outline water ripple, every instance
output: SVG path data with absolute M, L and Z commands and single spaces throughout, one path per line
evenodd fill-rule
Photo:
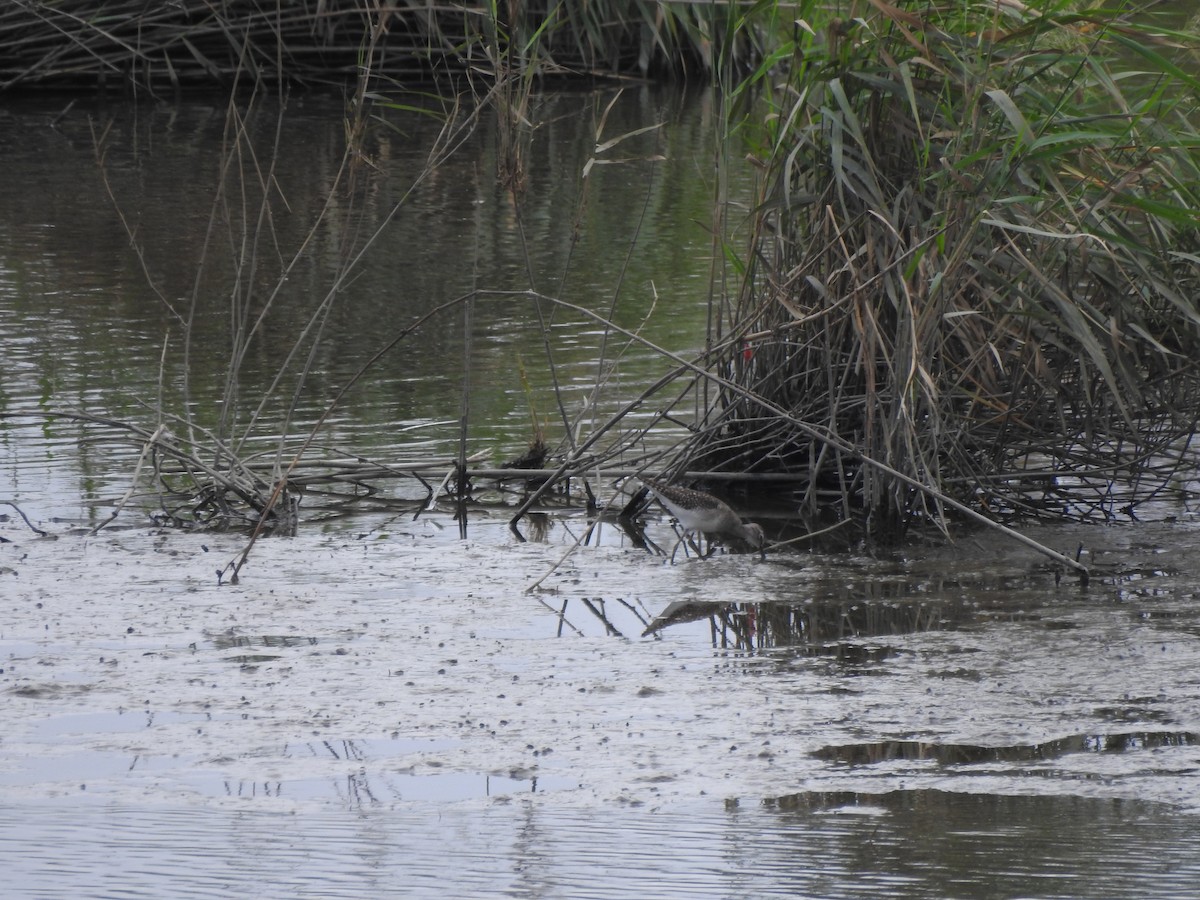
M 665 809 L 614 806 L 587 807 L 532 801 L 479 804 L 425 804 L 401 809 L 332 813 L 249 811 L 237 804 L 208 809 L 69 803 L 10 805 L 0 812 L 0 853 L 8 862 L 7 883 L 29 900 L 76 896 L 108 898 L 311 897 L 570 897 L 582 900 L 633 897 L 987 897 L 1034 893 L 1040 897 L 1179 897 L 1190 892 L 1200 871 L 1200 821 L 1152 804 L 1056 797 L 1007 797 L 919 791 L 879 795 L 816 795 L 789 806 L 741 808 L 701 802 Z

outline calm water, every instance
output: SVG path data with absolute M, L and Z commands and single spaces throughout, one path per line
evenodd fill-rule
M 464 305 L 453 306 L 398 343 L 346 397 L 319 437 L 317 455 L 353 454 L 387 462 L 445 457 L 455 452 L 464 385 L 469 386 L 469 452 L 490 452 L 495 466 L 523 452 L 538 421 L 554 444 L 570 429 L 580 435 L 670 367 L 591 321 L 504 292 L 533 288 L 586 308 L 685 355 L 702 346 L 713 268 L 714 119 L 707 97 L 638 90 L 556 95 L 535 102 L 537 127 L 527 156 L 528 191 L 518 210 L 496 179 L 497 134 L 490 118 L 471 129 L 423 115 L 387 113 L 366 141 L 374 166 L 351 195 L 337 192 L 322 216 L 342 156 L 342 106 L 336 98 L 302 97 L 252 110 L 234 174 L 221 181 L 223 150 L 231 144 L 224 101 L 107 106 L 47 99 L 4 109 L 0 149 L 7 171 L 0 197 L 4 257 L 0 264 L 0 345 L 7 367 L 0 399 L 6 409 L 68 408 L 156 425 L 160 409 L 177 432 L 185 417 L 242 448 L 273 448 L 281 430 L 299 440 L 366 360 L 424 314 L 477 289 L 486 292 L 471 309 L 470 343 L 464 341 Z M 130 453 L 101 440 L 56 468 L 56 478 L 74 472 L 74 483 L 59 499 L 68 507 L 125 487 L 112 469 L 127 466 Z M 25 498 L 46 487 L 34 460 L 22 453 L 6 470 L 4 490 Z M 82 433 L 78 426 L 29 421 L 35 439 L 73 446 Z M 430 171 L 426 163 L 442 129 L 457 126 L 461 149 Z M 262 323 L 230 379 L 234 322 Z M 661 126 L 594 153 L 599 142 L 656 124 Z M 632 416 L 613 442 L 649 422 L 653 409 Z M 264 198 L 256 172 L 271 164 L 271 188 Z M 111 199 L 95 158 L 101 139 Z M 134 234 L 141 260 L 131 248 L 121 216 Z M 694 401 L 675 411 L 684 421 L 693 414 Z M 750 185 L 734 185 L 744 204 Z M 183 322 L 194 318 L 188 345 Z M 0 434 L 11 445 L 18 432 Z
M 99 897 L 470 897 L 889 897 L 942 898 L 963 896 L 1085 898 L 1194 896 L 1199 867 L 1193 826 L 1161 819 L 1161 811 L 1136 801 L 1050 800 L 1034 797 L 977 797 L 918 792 L 865 798 L 848 795 L 815 798 L 815 808 L 801 811 L 733 810 L 723 812 L 699 805 L 670 811 L 610 810 L 597 817 L 593 811 L 549 806 L 517 799 L 499 805 L 444 809 L 435 816 L 413 811 L 364 811 L 352 816 L 283 816 L 254 810 L 185 812 L 139 807 L 74 806 L 69 820 L 55 803 L 0 821 L 0 848 L 19 848 L 6 858 L 9 884 L 21 885 L 20 896 L 58 897 L 68 887 Z M 69 847 L 69 858 L 46 850 Z
M 331 418 L 315 456 L 355 455 L 388 463 L 455 453 L 464 379 L 470 379 L 468 445 L 500 462 L 526 447 L 535 417 L 557 443 L 566 429 L 552 387 L 557 377 L 567 418 L 579 433 L 666 371 L 662 360 L 561 309 L 544 323 L 527 297 L 498 293 L 532 287 L 606 315 L 676 353 L 703 346 L 713 268 L 714 116 L 706 96 L 626 90 L 596 133 L 614 91 L 539 98 L 521 210 L 496 183 L 496 133 L 487 119 L 431 174 L 421 175 L 441 123 L 387 112 L 367 145 L 378 169 L 320 219 L 341 156 L 341 108 L 337 99 L 306 97 L 249 116 L 244 171 L 273 167 L 269 217 L 261 217 L 257 182 L 216 191 L 228 116 L 222 101 L 136 106 L 40 100 L 0 109 L 0 412 L 24 414 L 0 423 L 0 500 L 14 502 L 50 534 L 38 539 L 7 506 L 0 513 L 0 855 L 14 896 L 1013 897 L 1182 897 L 1194 894 L 1200 856 L 1199 530 L 1191 509 L 1159 509 L 1160 521 L 1127 528 L 1039 528 L 1036 538 L 1065 551 L 1083 545 L 1097 575 L 1085 590 L 1026 550 L 988 538 L 885 553 L 721 555 L 706 561 L 649 555 L 610 523 L 590 532 L 581 514 L 539 518 L 521 544 L 500 515 L 478 510 L 464 541 L 451 508 L 372 510 L 334 521 L 312 515 L 293 538 L 261 541 L 238 586 L 214 575 L 244 545 L 241 535 L 161 532 L 132 510 L 94 537 L 86 531 L 129 486 L 137 453 L 103 431 L 39 416 L 62 407 L 153 425 L 161 413 L 269 449 L 296 397 L 289 436 L 302 436 L 364 360 L 420 315 L 478 288 L 485 290 L 467 320 L 459 303 L 386 354 Z M 671 447 L 693 410 L 690 399 L 643 441 L 633 432 L 657 413 L 643 410 L 614 440 L 630 440 L 630 454 Z M 228 394 L 233 319 L 263 320 Z M 733 239 L 751 178 L 743 172 L 728 186 Z M 675 539 L 666 520 L 651 515 L 646 535 L 669 552 Z M 113 205 L 97 165 L 93 134 L 101 135 Z M 343 284 L 344 260 L 379 233 Z M 662 123 L 596 155 L 598 142 Z M 328 297 L 320 328 L 293 347 Z M 190 349 L 179 321 L 195 305 Z M 116 208 L 137 236 L 134 253 Z

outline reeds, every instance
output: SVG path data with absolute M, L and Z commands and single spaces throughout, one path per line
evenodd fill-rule
M 375 353 L 360 371 L 343 384 L 304 437 L 291 436 L 302 390 L 322 349 L 325 322 L 344 295 L 345 284 L 411 193 L 474 129 L 479 109 L 464 111 L 449 99 L 439 114 L 443 127 L 430 147 L 425 167 L 369 234 L 357 227 L 361 198 L 355 165 L 362 159 L 360 130 L 347 126 L 347 144 L 338 171 L 328 173 L 327 193 L 303 231 L 288 240 L 274 229 L 285 204 L 273 170 L 280 151 L 278 122 L 272 145 L 257 141 L 252 127 L 264 82 L 255 81 L 252 92 L 232 94 L 227 110 L 222 160 L 214 176 L 213 200 L 190 299 L 169 302 L 143 264 L 148 279 L 169 312 L 178 336 L 165 339 L 160 380 L 178 380 L 183 392 L 181 412 L 165 406 L 161 382 L 157 402 L 144 401 L 156 420 L 150 427 L 115 421 L 89 410 L 53 414 L 112 431 L 110 437 L 136 445 L 141 459 L 126 497 L 117 504 L 117 511 L 147 483 L 157 501 L 159 521 L 180 527 L 251 527 L 255 538 L 267 530 L 293 529 L 300 492 L 313 485 L 350 484 L 356 492 L 365 482 L 348 475 L 340 460 L 331 464 L 332 478 L 292 481 L 291 475 L 315 443 L 325 421 L 368 369 L 419 325 L 423 318 Z M 250 397 L 240 381 L 247 356 L 267 339 L 269 315 L 286 301 L 288 277 L 312 254 L 316 235 L 322 228 L 338 235 L 337 257 L 324 292 L 311 300 L 269 385 Z M 228 366 L 215 425 L 202 428 L 190 399 L 191 356 L 201 292 L 211 290 L 210 280 L 228 297 Z M 124 205 L 107 180 L 107 130 L 93 132 L 97 166 L 119 214 Z M 366 90 L 359 88 L 348 110 L 351 121 Z M 136 234 L 121 214 L 132 245 L 142 257 Z M 369 81 L 377 74 L 367 66 L 359 72 L 360 83 Z M 391 475 L 421 479 L 421 474 L 395 468 Z M 245 556 L 229 567 L 234 579 Z M 438 311 L 459 307 L 461 301 L 452 301 Z M 286 115 L 286 103 L 280 102 L 279 117 Z
M 396 59 L 413 58 L 425 72 L 439 58 L 487 80 L 464 117 L 455 106 L 428 166 L 453 149 L 480 109 L 496 108 L 514 153 L 502 171 L 520 217 L 521 137 L 535 76 L 627 68 L 629 45 L 642 47 L 632 67 L 646 70 L 657 52 L 713 67 L 726 106 L 729 137 L 746 140 L 763 175 L 744 260 L 728 252 L 721 187 L 715 199 L 714 249 L 737 267 L 737 289 L 715 293 L 706 350 L 683 359 L 596 313 L 534 290 L 508 293 L 543 312 L 570 311 L 602 324 L 608 337 L 660 352 L 667 371 L 607 420 L 571 419 L 560 401 L 567 450 L 542 472 L 546 485 L 602 466 L 636 471 L 664 460 L 639 450 L 648 429 L 671 419 L 686 397 L 697 404 L 695 435 L 675 456 L 689 468 L 797 478 L 801 511 L 865 517 L 871 534 L 895 535 L 916 519 L 944 525 L 948 507 L 993 520 L 1022 514 L 1107 520 L 1160 495 L 1195 464 L 1191 440 L 1200 400 L 1200 372 L 1192 349 L 1200 335 L 1200 142 L 1189 107 L 1200 85 L 1169 62 L 1167 38 L 1116 10 L 1082 14 L 1048 1 L 1035 10 L 1011 0 L 963 0 L 947 4 L 861 2 L 776 4 L 634 4 L 655 26 L 640 30 L 589 5 L 388 8 L 314 2 L 295 4 L 170 4 L 143 16 L 141 3 L 104 4 L 104 19 L 56 4 L 17 5 L 0 14 L 0 46 L 52 22 L 61 38 L 53 46 L 35 39 L 0 66 L 0 85 L 109 73 L 139 84 L 182 83 L 202 73 L 254 83 L 307 76 L 306 54 L 283 45 L 292 34 L 330 51 L 311 72 L 351 74 L 357 86 L 349 113 L 347 171 L 359 150 L 373 78 L 397 77 Z M 180 495 L 201 496 L 209 483 L 267 522 L 321 425 L 300 445 L 280 439 L 268 478 L 243 466 L 259 411 L 238 411 L 237 372 L 288 269 L 307 249 L 277 254 L 266 276 L 271 166 L 254 160 L 237 105 L 230 104 L 230 157 L 214 205 L 213 221 L 231 221 L 239 285 L 269 284 L 255 306 L 233 293 L 228 420 L 204 436 L 183 420 L 171 445 L 153 427 L 136 438 L 160 456 L 169 447 L 192 481 Z M 303 382 L 324 321 L 343 284 L 375 239 L 348 232 L 342 263 L 267 395 Z M 413 321 L 341 388 L 334 406 L 377 360 L 424 323 Z M 660 411 L 652 422 L 622 434 L 624 417 L 652 399 Z M 484 287 L 430 312 L 467 311 L 477 297 L 502 295 Z M 540 487 L 516 512 L 520 518 L 543 493 Z M 457 474 L 465 484 L 465 442 Z
M 1172 36 L 1133 15 L 1136 5 L 1077 14 L 1066 3 L 962 2 L 948 4 L 866 3 L 808 4 L 776 70 L 761 69 L 731 92 L 733 126 L 748 140 L 765 173 L 739 297 L 720 325 L 727 349 L 715 367 L 737 390 L 722 389 L 713 417 L 687 453 L 699 467 L 798 473 L 810 484 L 801 506 L 815 512 L 821 488 L 836 487 L 846 512 L 862 510 L 874 534 L 896 534 L 916 519 L 942 523 L 947 497 L 990 516 L 1041 515 L 1100 520 L 1134 512 L 1196 466 L 1191 438 L 1200 404 L 1200 373 L 1194 351 L 1200 328 L 1200 138 L 1193 113 L 1199 82 L 1169 61 Z
M 372 0 L 231 0 L 215 3 L 199 0 L 147 3 L 142 0 L 47 0 L 35 3 L 7 3 L 0 12 L 0 89 L 35 86 L 65 87 L 99 83 L 151 91 L 268 80 L 307 83 L 353 83 L 364 64 L 363 51 L 370 35 L 375 58 L 368 62 L 381 76 L 406 83 L 460 79 L 476 68 L 505 64 L 533 76 L 607 77 L 663 70 L 700 74 L 706 71 L 714 51 L 727 37 L 748 53 L 758 40 L 753 29 L 730 27 L 741 15 L 737 2 L 660 2 L 520 3 L 511 0 L 477 3 L 432 3 L 416 0 L 387 4 Z

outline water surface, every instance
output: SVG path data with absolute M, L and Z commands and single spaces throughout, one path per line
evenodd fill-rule
M 185 417 L 259 448 L 303 433 L 362 362 L 419 315 L 478 287 L 497 292 L 534 287 L 610 316 L 677 353 L 703 346 L 712 266 L 713 114 L 707 99 L 640 88 L 621 94 L 602 132 L 613 137 L 662 122 L 583 177 L 611 91 L 541 97 L 522 210 L 496 182 L 495 128 L 484 121 L 457 156 L 421 178 L 437 122 L 391 114 L 370 139 L 379 173 L 361 182 L 349 217 L 328 219 L 286 279 L 230 390 L 230 317 L 242 308 L 258 312 L 327 197 L 342 149 L 338 100 L 294 97 L 280 123 L 271 104 L 247 121 L 264 160 L 274 159 L 273 231 L 249 253 L 237 229 L 259 211 L 252 189 L 213 205 L 227 119 L 222 101 L 160 105 L 11 103 L 2 111 L 0 202 L 0 412 L 22 414 L 0 422 L 0 500 L 17 504 L 44 536 L 0 506 L 0 848 L 9 882 L 21 896 L 487 896 L 678 897 L 1177 897 L 1193 890 L 1200 837 L 1200 621 L 1196 601 L 1198 533 L 1192 509 L 1157 508 L 1158 520 L 1132 526 L 1036 528 L 1035 538 L 1071 554 L 1081 545 L 1095 575 L 1086 588 L 1026 549 L 983 535 L 903 549 L 690 557 L 659 510 L 644 516 L 647 542 L 578 508 L 537 516 L 514 535 L 502 495 L 482 484 L 465 530 L 453 504 L 402 502 L 407 486 L 385 478 L 373 503 L 335 517 L 319 497 L 305 498 L 296 536 L 260 540 L 236 585 L 217 575 L 245 548 L 246 535 L 156 528 L 136 502 L 100 533 L 91 533 L 131 483 L 138 450 L 100 428 L 44 417 L 71 407 L 148 424 Z M 490 293 L 465 317 L 461 304 L 386 355 L 331 418 L 313 457 L 398 461 L 454 454 L 465 378 L 471 383 L 467 443 L 501 461 L 526 447 L 536 417 L 555 443 L 565 432 L 552 384 L 581 433 L 663 373 L 663 360 L 560 311 L 546 326 L 529 300 Z M 269 387 L 346 255 L 382 224 L 378 239 L 332 303 L 287 426 L 296 373 Z M 670 448 L 689 421 L 690 399 L 627 452 Z M 93 125 L 105 138 L 107 179 L 143 254 L 132 249 L 95 163 Z M 193 340 L 185 346 L 176 314 L 196 298 Z M 732 210 L 750 194 L 750 173 L 731 187 Z M 621 496 L 615 478 L 593 479 L 603 500 Z M 779 531 L 780 510 L 745 510 Z

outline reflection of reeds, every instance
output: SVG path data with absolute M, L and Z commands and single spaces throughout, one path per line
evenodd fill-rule
M 876 643 L 879 638 L 927 632 L 951 627 L 972 613 L 940 603 L 922 602 L 886 603 L 859 601 L 792 604 L 771 602 L 749 604 L 682 601 L 670 605 L 646 626 L 644 635 L 653 634 L 675 625 L 708 619 L 714 647 L 749 652 L 784 648 L 802 656 L 833 657 L 849 664 L 862 664 L 881 660 L 891 654 L 887 648 Z
M 903 740 L 883 741 L 824 747 L 814 752 L 815 757 L 851 765 L 862 765 L 897 760 L 919 761 L 930 760 L 942 765 L 968 765 L 993 762 L 1030 763 L 1053 760 L 1073 754 L 1135 752 L 1164 747 L 1190 747 L 1200 743 L 1200 734 L 1189 732 L 1136 731 L 1125 733 L 1092 733 L 1078 734 L 1030 745 L 976 745 L 945 742 Z

